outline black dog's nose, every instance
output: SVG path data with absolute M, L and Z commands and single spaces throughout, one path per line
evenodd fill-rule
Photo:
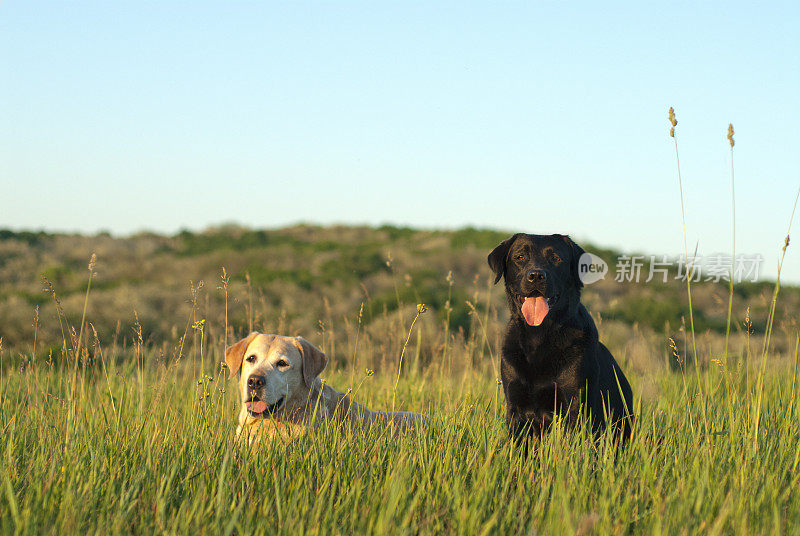
M 528 281 L 542 283 L 546 281 L 546 273 L 541 270 L 533 270 L 529 272 L 527 277 Z
M 247 381 L 247 386 L 250 388 L 258 388 L 263 387 L 264 383 L 264 377 L 259 375 L 251 375 Z

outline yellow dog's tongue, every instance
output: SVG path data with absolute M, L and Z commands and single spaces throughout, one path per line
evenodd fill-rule
M 521 311 L 527 323 L 532 326 L 539 326 L 543 321 L 549 311 L 549 307 L 547 301 L 544 297 L 538 296 L 540 297 L 531 297 L 525 298 L 524 302 L 521 307 Z
M 262 401 L 256 401 L 254 402 L 246 402 L 245 404 L 248 410 L 254 413 L 263 413 L 267 408 L 267 404 Z

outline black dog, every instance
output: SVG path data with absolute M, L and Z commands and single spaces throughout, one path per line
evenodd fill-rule
M 594 433 L 599 433 L 609 425 L 625 439 L 630 436 L 632 423 L 632 392 L 628 382 L 609 350 L 599 341 L 596 326 L 580 299 L 582 284 L 579 275 L 579 259 L 585 252 L 566 235 L 532 235 L 519 233 L 502 242 L 488 255 L 488 263 L 496 275 L 495 284 L 504 276 L 506 293 L 511 314 L 502 345 L 501 373 L 507 404 L 507 422 L 511 436 L 518 439 L 528 434 L 538 436 L 549 426 L 556 411 L 566 417 L 568 423 L 574 424 L 582 413 L 587 411 Z

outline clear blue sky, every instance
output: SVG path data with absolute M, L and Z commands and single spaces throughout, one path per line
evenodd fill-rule
M 474 2 L 50 2 L 2 0 L 0 10 L 0 228 L 128 232 L 146 229 L 165 232 L 229 222 L 268 228 L 298 222 L 389 223 L 435 228 L 471 225 L 542 233 L 557 232 L 629 251 L 676 255 L 683 250 L 675 161 L 666 116 L 669 105 L 677 110 L 690 248 L 698 241 L 700 254 L 730 250 L 729 148 L 725 136 L 729 121 L 736 128 L 737 251 L 763 254 L 772 275 L 800 180 L 800 9 L 799 2 L 494 2 L 481 5 Z M 800 220 L 795 216 L 796 245 L 789 250 L 785 275 L 800 282 Z

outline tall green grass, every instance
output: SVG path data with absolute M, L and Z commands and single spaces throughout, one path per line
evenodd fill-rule
M 763 378 L 764 408 L 755 421 L 756 385 L 748 388 L 742 368 L 730 372 L 731 387 L 737 394 L 732 423 L 725 408 L 722 369 L 705 369 L 703 382 L 712 386 L 707 405 L 681 402 L 685 393 L 680 375 L 664 371 L 651 378 L 632 377 L 635 393 L 645 381 L 656 382 L 660 395 L 646 402 L 636 397 L 637 430 L 629 446 L 620 452 L 605 436 L 596 442 L 583 430 L 566 430 L 559 425 L 526 457 L 507 437 L 491 374 L 465 371 L 461 377 L 448 374 L 445 366 L 405 370 L 395 394 L 395 373 L 370 375 L 341 369 L 325 375 L 327 382 L 342 389 L 354 388 L 356 398 L 376 408 L 389 407 L 396 395 L 398 406 L 427 412 L 431 423 L 416 435 L 396 436 L 380 426 L 360 435 L 326 425 L 290 444 L 274 443 L 252 450 L 234 440 L 236 405 L 234 383 L 216 366 L 199 379 L 194 362 L 160 364 L 152 354 L 144 371 L 133 362 L 108 365 L 108 383 L 100 370 L 87 372 L 85 391 L 73 400 L 70 370 L 42 364 L 22 370 L 5 370 L 2 380 L 2 481 L 0 485 L 0 529 L 6 533 L 34 534 L 115 533 L 227 534 L 368 533 L 418 534 L 561 533 L 601 534 L 796 533 L 800 530 L 800 466 L 800 409 L 794 376 L 796 363 L 771 361 Z M 707 437 L 689 424 L 705 409 L 709 427 Z M 222 355 L 211 351 L 210 359 L 218 363 Z

